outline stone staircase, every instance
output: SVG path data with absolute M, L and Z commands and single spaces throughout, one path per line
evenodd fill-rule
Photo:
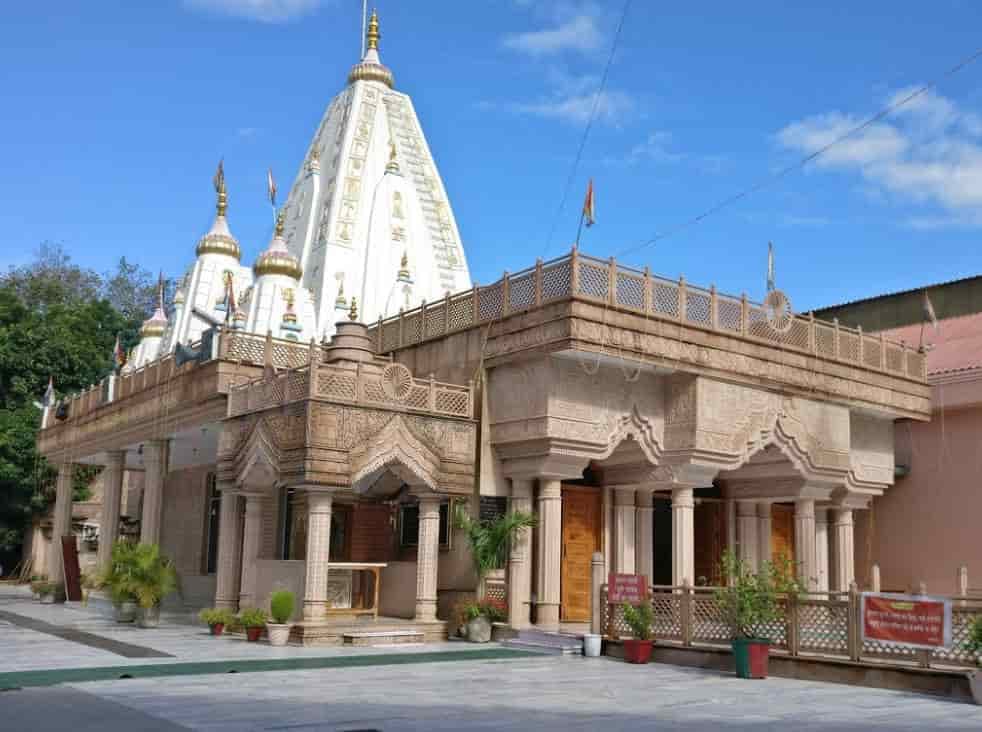
M 583 652 L 583 642 L 581 637 L 576 635 L 559 633 L 550 633 L 535 629 L 522 629 L 513 637 L 503 641 L 501 646 L 550 655 L 569 656 L 581 656 Z

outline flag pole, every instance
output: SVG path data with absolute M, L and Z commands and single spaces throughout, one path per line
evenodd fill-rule
M 581 234 L 585 217 L 585 211 L 581 210 L 581 214 L 578 227 L 575 241 L 575 245 L 577 249 L 579 249 L 580 241 Z
M 367 28 L 366 29 L 367 21 L 367 0 L 363 0 L 362 24 L 361 39 L 361 58 L 363 58 L 365 54 L 365 43 Z

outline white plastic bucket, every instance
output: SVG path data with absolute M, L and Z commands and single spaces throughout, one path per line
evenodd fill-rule
M 601 654 L 601 636 L 597 634 L 584 634 L 583 639 L 583 652 L 585 657 L 599 657 Z

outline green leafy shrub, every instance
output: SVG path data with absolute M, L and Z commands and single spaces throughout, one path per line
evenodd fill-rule
M 142 608 L 148 609 L 159 605 L 163 598 L 177 590 L 178 580 L 177 573 L 171 560 L 161 554 L 158 546 L 154 544 L 138 544 L 133 547 L 129 569 L 129 588 Z
M 259 608 L 242 608 L 239 613 L 237 620 L 240 625 L 245 628 L 264 627 L 267 621 L 267 615 L 265 611 Z
M 292 592 L 285 590 L 278 590 L 270 594 L 270 605 L 271 615 L 276 624 L 285 624 L 289 622 L 294 612 L 295 601 L 295 597 Z
M 32 590 L 42 597 L 53 595 L 57 593 L 62 585 L 58 583 L 51 582 L 47 580 L 42 580 L 32 584 Z
M 136 596 L 132 582 L 132 573 L 136 543 L 120 540 L 113 545 L 110 562 L 104 569 L 101 579 L 101 584 L 107 591 L 113 604 L 117 607 L 126 602 L 136 602 Z
M 235 621 L 235 616 L 230 610 L 222 608 L 207 608 L 200 611 L 199 615 L 199 619 L 204 623 L 210 627 L 217 625 L 222 625 L 229 626 Z
M 31 578 L 30 586 L 33 594 L 41 594 L 41 588 L 48 584 L 47 577 L 46 575 L 36 575 Z
M 968 640 L 966 645 L 969 651 L 977 654 L 977 663 L 982 668 L 982 615 L 976 615 L 970 623 Z
M 721 563 L 721 575 L 724 586 L 716 590 L 714 595 L 733 639 L 744 638 L 761 639 L 768 625 L 780 618 L 782 599 L 795 597 L 802 591 L 795 576 L 793 562 L 784 555 L 764 563 L 759 570 L 755 571 L 728 549 L 723 555 Z
M 466 604 L 459 610 L 465 621 L 473 620 L 479 617 L 485 617 L 491 622 L 504 622 L 507 618 L 507 611 L 502 602 L 495 600 L 487 600 L 480 602 L 474 602 Z
M 653 636 L 652 626 L 653 622 L 653 609 L 650 601 L 646 600 L 637 606 L 626 603 L 622 605 L 623 616 L 631 631 L 633 637 L 639 640 L 652 640 Z
M 464 532 L 468 540 L 474 566 L 479 582 L 492 570 L 505 566 L 509 543 L 518 531 L 536 526 L 537 519 L 532 513 L 511 512 L 489 521 L 474 520 L 466 511 L 462 503 L 457 502 L 454 521 L 455 527 Z

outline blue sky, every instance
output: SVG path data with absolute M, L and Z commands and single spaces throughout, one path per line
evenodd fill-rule
M 978 48 L 982 5 L 972 1 L 828 3 L 748 2 L 632 3 L 603 98 L 562 217 L 555 217 L 619 16 L 621 0 L 379 0 L 383 61 L 394 70 L 397 88 L 411 94 L 454 206 L 474 279 L 483 283 L 569 248 L 588 176 L 596 180 L 598 223 L 584 235 L 583 250 L 603 257 L 632 249 L 808 153 L 909 89 L 930 80 Z M 26 261 L 40 240 L 60 240 L 78 262 L 104 271 L 122 254 L 173 276 L 184 271 L 213 213 L 210 180 L 217 160 L 224 155 L 230 194 L 230 221 L 250 263 L 269 240 L 271 221 L 264 199 L 265 169 L 270 165 L 286 191 L 319 120 L 359 53 L 360 3 L 356 0 L 158 0 L 141 3 L 54 0 L 42 4 L 12 3 L 4 9 L 0 45 L 0 225 L 4 233 L 0 268 Z M 775 242 L 778 283 L 799 310 L 978 273 L 982 222 L 982 63 L 981 59 L 817 163 L 624 260 L 660 274 L 759 298 L 763 292 L 767 240 Z

